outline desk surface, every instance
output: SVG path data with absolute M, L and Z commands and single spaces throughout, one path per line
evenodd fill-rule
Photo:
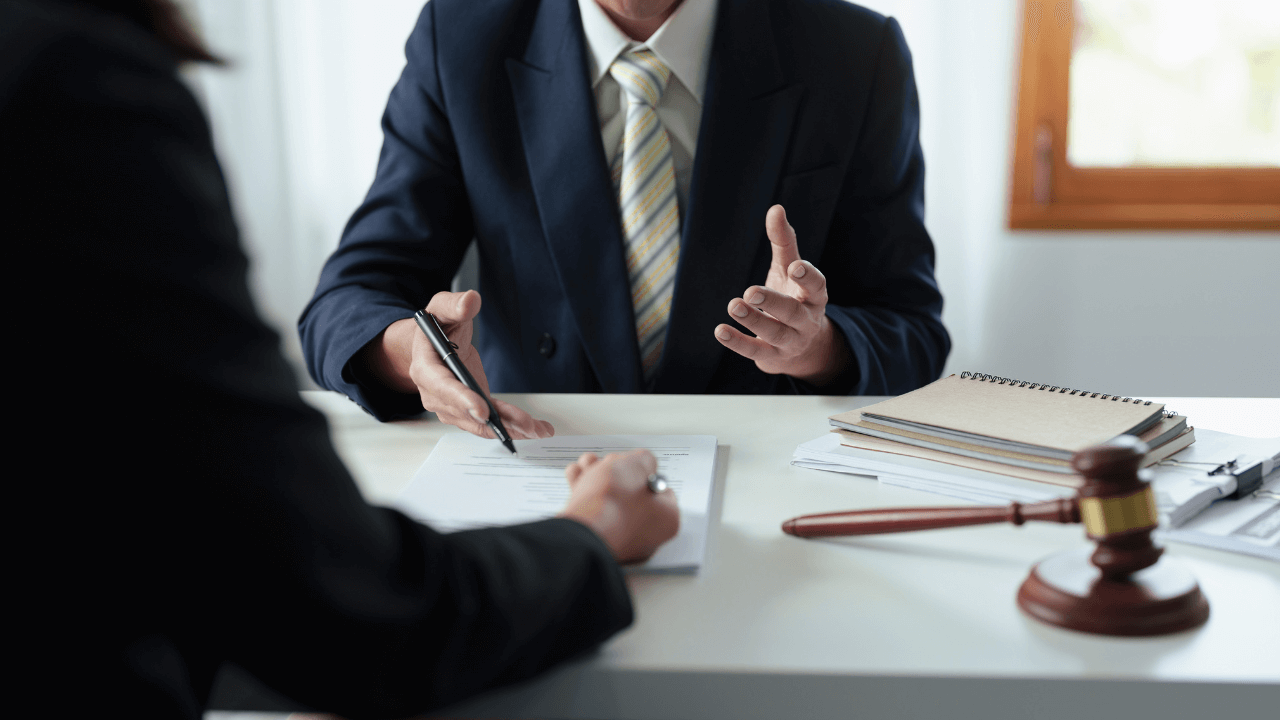
M 1036 560 L 1084 541 L 1081 528 L 1045 524 L 973 527 L 856 539 L 803 540 L 781 534 L 780 521 L 804 513 L 881 506 L 952 504 L 949 500 L 849 476 L 789 466 L 793 447 L 827 431 L 826 416 L 879 400 L 873 398 L 706 396 L 502 395 L 555 425 L 558 434 L 715 434 L 718 438 L 717 476 L 707 562 L 697 575 L 633 575 L 629 580 L 636 603 L 637 623 L 605 645 L 599 653 L 527 685 L 492 694 L 451 711 L 455 715 L 590 717 L 847 717 L 855 707 L 869 716 L 931 714 L 965 717 L 964 707 L 982 708 L 984 717 L 1080 717 L 1082 697 L 1117 711 L 1128 702 L 1146 717 L 1192 717 L 1219 702 L 1280 701 L 1280 564 L 1176 543 L 1167 551 L 1194 572 L 1211 604 L 1211 619 L 1200 629 L 1154 640 L 1102 638 L 1044 626 L 1023 616 L 1015 605 L 1016 590 Z M 370 501 L 385 503 L 395 497 L 443 434 L 458 431 L 429 418 L 380 425 L 342 396 L 311 391 L 303 395 L 330 418 L 336 445 Z M 1166 398 L 1198 427 L 1263 437 L 1280 436 L 1280 399 Z

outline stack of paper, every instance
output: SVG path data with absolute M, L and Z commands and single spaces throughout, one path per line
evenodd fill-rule
M 705 553 L 716 452 L 715 436 L 561 436 L 540 440 L 516 440 L 519 456 L 513 456 L 496 441 L 456 432 L 441 439 L 396 502 L 398 509 L 442 532 L 521 523 L 552 517 L 563 508 L 571 493 L 563 469 L 587 451 L 600 456 L 643 448 L 650 450 L 658 460 L 658 468 L 676 494 L 681 516 L 679 534 L 661 547 L 642 568 L 649 570 L 688 570 L 700 567 Z
M 1157 538 L 1198 545 L 1280 561 L 1280 470 L 1273 470 L 1256 491 L 1238 499 L 1227 499 L 1216 502 L 1181 526 L 1161 528 L 1157 533 Z
M 846 445 L 841 433 L 833 432 L 797 446 L 791 464 L 795 466 L 862 476 L 878 480 L 883 484 L 918 490 L 984 504 L 1002 504 L 1014 501 L 1029 503 L 1074 496 L 1076 485 L 1064 476 L 1053 476 L 1059 484 L 1032 481 L 912 456 L 902 455 Z
M 1179 526 L 1196 516 L 1211 504 L 1223 498 L 1248 495 L 1255 491 L 1264 475 L 1269 475 L 1280 461 L 1280 438 L 1263 439 L 1247 438 L 1202 429 L 1196 444 L 1160 462 L 1153 470 L 1153 484 L 1158 506 L 1170 525 Z

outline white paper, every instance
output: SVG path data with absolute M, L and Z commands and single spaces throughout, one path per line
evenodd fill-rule
M 1258 491 L 1238 500 L 1223 499 L 1215 503 L 1183 525 L 1176 528 L 1162 528 L 1156 535 L 1161 539 L 1200 545 L 1280 561 L 1280 471 L 1272 471 Z
M 557 515 L 570 496 L 563 469 L 587 451 L 602 456 L 644 447 L 654 454 L 660 470 L 676 494 L 681 517 L 678 535 L 663 545 L 642 568 L 649 570 L 697 569 L 703 561 L 707 539 L 716 450 L 716 437 L 704 435 L 643 435 L 561 436 L 540 440 L 515 440 L 519 456 L 513 456 L 496 441 L 461 433 L 444 435 L 395 503 L 398 509 L 442 532 L 529 522 Z
M 923 459 L 844 446 L 837 433 L 828 433 L 797 447 L 791 463 L 796 466 L 877 478 L 883 484 L 913 489 L 984 504 L 1005 504 L 1012 501 L 1027 503 L 1073 496 L 1076 492 L 1070 488 L 1035 482 Z
M 1236 478 L 1228 473 L 1210 475 L 1209 471 L 1229 461 L 1236 461 L 1241 472 L 1256 465 L 1266 465 L 1268 461 L 1280 454 L 1280 438 L 1247 438 L 1214 431 L 1197 429 L 1196 442 L 1152 467 L 1152 485 L 1162 519 L 1172 526 L 1178 526 L 1195 517 L 1212 503 L 1236 492 Z M 1262 475 L 1269 474 L 1264 468 Z

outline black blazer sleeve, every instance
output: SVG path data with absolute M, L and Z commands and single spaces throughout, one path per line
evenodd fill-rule
M 828 274 L 829 302 L 827 313 L 847 341 L 853 357 L 851 369 L 823 392 L 830 394 L 894 395 L 913 390 L 938 378 L 950 348 L 950 338 L 941 321 L 942 299 L 934 277 L 934 248 L 924 224 L 924 161 L 919 139 L 919 107 L 909 51 L 897 22 L 889 17 L 883 23 L 871 93 L 847 173 L 840 183 L 840 192 L 819 266 Z
M 379 419 L 385 420 L 423 412 L 419 397 L 396 393 L 361 377 L 351 361 L 354 355 L 391 323 L 411 316 L 426 305 L 435 293 L 447 290 L 474 233 L 466 187 L 438 76 L 433 5 L 428 2 L 405 47 L 407 63 L 388 100 L 382 123 L 384 138 L 375 179 L 365 199 L 349 221 L 339 245 L 322 270 L 315 295 L 301 315 L 298 328 L 310 375 L 323 387 L 346 394 Z
M 54 664 L 60 684 L 65 672 L 95 703 L 195 716 L 222 661 L 236 661 L 271 686 L 305 705 L 350 716 L 408 716 L 532 674 L 593 647 L 632 621 L 632 610 L 622 574 L 601 540 L 577 522 L 559 519 L 508 528 L 441 535 L 392 510 L 368 506 L 332 448 L 324 418 L 301 402 L 274 335 L 255 315 L 224 183 L 202 114 L 163 50 L 139 29 L 109 17 L 40 4 L 0 0 L 0 169 L 11 192 L 5 209 L 13 275 L 32 280 L 10 330 L 22 342 L 24 371 L 12 397 L 31 415 L 19 443 L 51 448 L 41 479 L 22 482 L 13 506 L 40 511 L 39 540 L 18 548 L 38 575 L 19 580 L 63 599 L 76 598 L 74 612 L 46 608 L 33 624 L 72 637 L 81 674 Z

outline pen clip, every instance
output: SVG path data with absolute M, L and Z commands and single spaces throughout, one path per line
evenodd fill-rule
M 456 350 L 460 347 L 448 338 L 447 334 L 443 330 L 434 314 L 427 312 L 426 314 L 436 328 L 442 338 L 444 338 L 446 344 L 451 350 Z

